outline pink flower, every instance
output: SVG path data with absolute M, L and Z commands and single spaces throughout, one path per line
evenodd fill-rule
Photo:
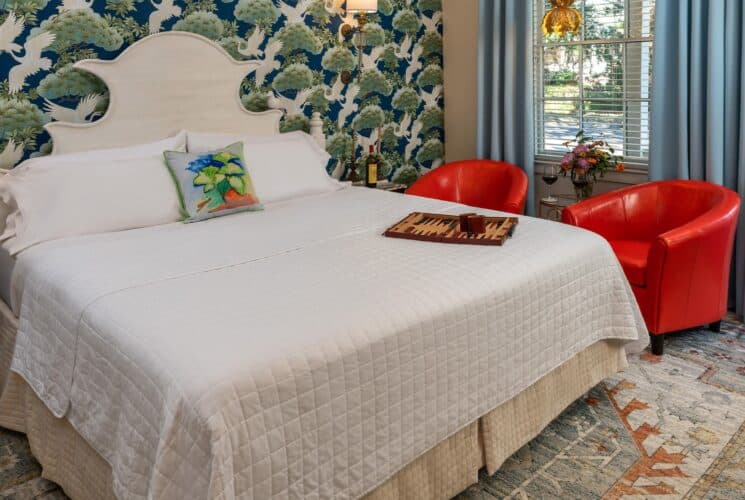
M 589 149 L 585 144 L 580 144 L 575 147 L 573 152 L 576 154 L 585 153 L 586 153 L 590 150 Z
M 582 168 L 583 169 L 588 169 L 589 167 L 589 163 L 586 159 L 582 158 L 580 158 L 577 163 L 578 167 Z
M 567 164 L 572 163 L 575 159 L 575 154 L 571 152 L 567 152 L 562 159 L 562 164 Z

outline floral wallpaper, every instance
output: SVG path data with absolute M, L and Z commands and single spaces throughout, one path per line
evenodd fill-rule
M 101 118 L 107 108 L 107 89 L 103 83 L 91 74 L 72 69 L 71 64 L 83 58 L 114 58 L 129 45 L 148 34 L 171 29 L 198 33 L 220 43 L 234 58 L 264 60 L 260 68 L 242 83 L 242 101 L 250 111 L 266 110 L 269 97 L 273 96 L 288 113 L 282 124 L 283 131 L 308 129 L 310 115 L 316 111 L 322 114 L 328 138 L 327 149 L 335 160 L 329 168 L 337 176 L 342 173 L 343 159 L 349 157 L 354 137 L 358 156 L 380 141 L 386 161 L 382 174 L 393 180 L 411 183 L 423 172 L 442 164 L 443 145 L 441 0 L 379 0 L 379 13 L 370 15 L 360 74 L 357 70 L 358 52 L 352 40 L 342 37 L 341 24 L 357 22 L 345 12 L 345 0 L 0 0 L 0 168 L 10 169 L 26 157 L 47 154 L 52 144 L 41 126 L 52 120 L 84 122 Z M 354 80 L 346 85 L 340 77 L 343 71 L 353 71 Z

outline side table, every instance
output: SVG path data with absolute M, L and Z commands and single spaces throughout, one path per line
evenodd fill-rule
M 556 221 L 561 221 L 563 209 L 576 203 L 577 202 L 576 197 L 572 195 L 558 194 L 560 195 L 555 195 L 556 201 L 548 201 L 544 198 L 539 201 L 539 217 Z
M 404 193 L 408 187 L 406 184 L 395 183 L 388 181 L 379 181 L 375 189 L 381 190 L 398 193 Z M 357 182 L 352 184 L 353 186 L 358 187 L 366 187 L 364 182 Z

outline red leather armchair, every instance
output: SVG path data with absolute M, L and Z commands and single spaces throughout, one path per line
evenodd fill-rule
M 727 308 L 729 273 L 735 232 L 740 205 L 739 196 L 731 190 L 711 183 L 696 181 L 661 181 L 634 186 L 594 197 L 565 209 L 562 215 L 563 222 L 591 230 L 606 238 L 617 256 L 631 285 L 651 336 L 653 354 L 663 354 L 663 334 L 704 324 L 717 331 Z
M 486 160 L 469 160 L 445 164 L 422 177 L 407 190 L 408 194 L 460 203 L 471 206 L 520 214 L 524 213 L 528 186 L 528 177 L 519 167 L 505 162 Z

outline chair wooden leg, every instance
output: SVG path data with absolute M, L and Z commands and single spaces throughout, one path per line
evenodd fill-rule
M 654 355 L 661 356 L 663 355 L 664 347 L 664 335 L 657 335 L 650 332 L 651 350 Z
M 713 332 L 720 333 L 721 331 L 721 321 L 722 320 L 709 324 L 709 329 Z

